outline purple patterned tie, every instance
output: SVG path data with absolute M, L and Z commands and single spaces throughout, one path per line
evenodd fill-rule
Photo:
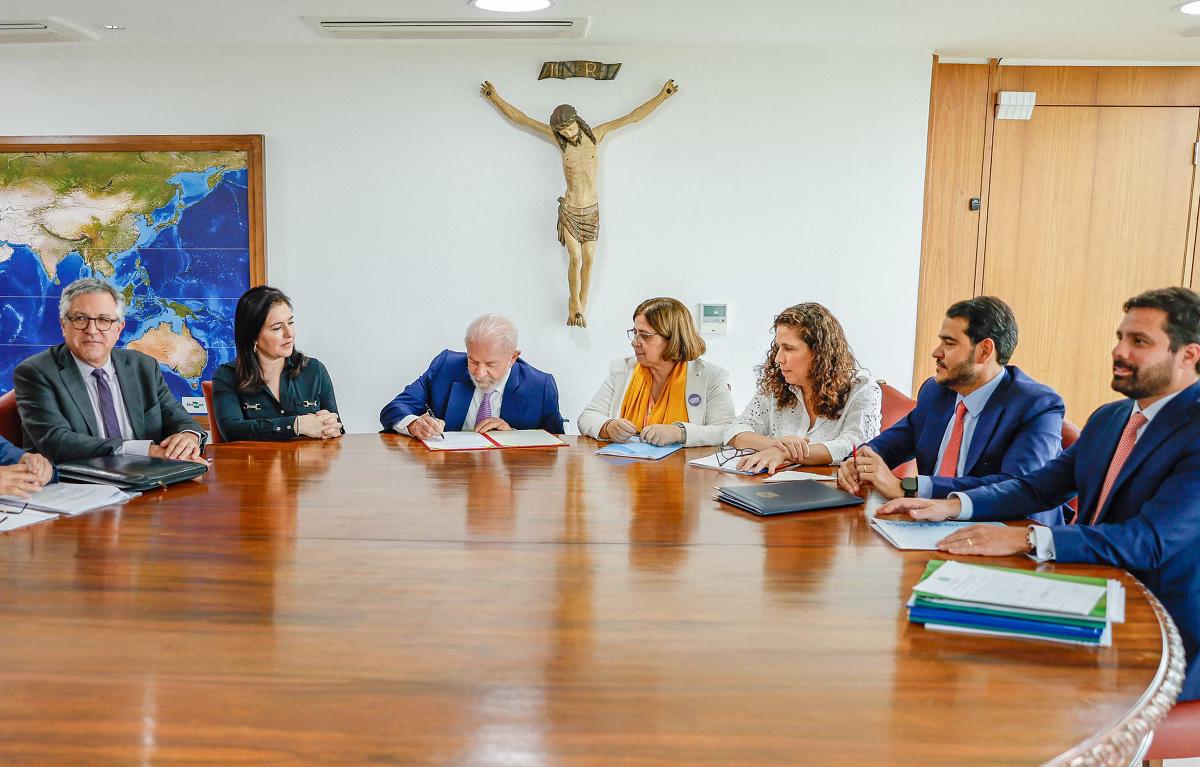
M 106 439 L 120 438 L 123 436 L 120 429 L 111 389 L 109 385 L 106 372 L 102 369 L 94 369 L 91 374 L 96 380 L 100 410 L 103 420 Z
M 485 420 L 492 417 L 491 399 L 492 391 L 486 391 L 482 393 L 482 399 L 477 414 L 475 423 L 476 427 Z

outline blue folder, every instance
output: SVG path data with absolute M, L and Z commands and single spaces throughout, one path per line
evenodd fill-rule
M 600 455 L 653 460 L 659 460 L 681 449 L 683 445 L 679 443 L 662 446 L 657 446 L 637 441 L 630 441 L 623 443 L 612 443 L 596 451 L 596 454 Z
M 952 610 L 915 606 L 909 608 L 909 621 L 916 623 L 946 624 L 1005 632 L 1016 632 L 1085 641 L 1099 642 L 1104 630 L 1103 627 L 1076 626 L 1033 620 L 1026 620 Z

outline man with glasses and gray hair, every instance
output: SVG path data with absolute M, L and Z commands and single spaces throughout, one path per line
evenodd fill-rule
M 552 375 L 542 372 L 520 359 L 517 330 L 511 321 L 499 314 L 485 314 L 469 324 L 465 337 L 466 353 L 446 349 L 432 360 L 427 370 L 383 408 L 380 419 L 384 429 L 423 439 L 438 438 L 445 430 L 486 432 L 494 430 L 541 429 L 557 434 L 563 433 L 557 386 Z
M 60 322 L 65 342 L 37 354 L 22 362 L 14 371 L 14 386 L 26 444 L 57 463 L 110 455 L 140 455 L 202 462 L 203 434 L 167 387 L 155 358 L 131 349 L 113 349 L 124 327 L 124 301 L 122 295 L 101 278 L 83 278 L 65 287 L 59 304 Z

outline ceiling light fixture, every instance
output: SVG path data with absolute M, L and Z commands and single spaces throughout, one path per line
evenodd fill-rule
M 548 8 L 551 4 L 551 0 L 470 0 L 470 4 L 482 10 L 513 13 L 520 12 L 530 12 Z
M 1178 8 L 1180 12 L 1191 15 L 1200 15 L 1200 0 L 1189 2 L 1184 4 Z
M 108 30 L 117 31 L 121 31 L 126 29 L 126 27 L 119 25 L 103 25 L 103 29 Z

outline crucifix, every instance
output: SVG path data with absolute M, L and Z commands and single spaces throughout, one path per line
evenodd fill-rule
M 554 142 L 560 150 L 566 186 L 564 195 L 558 198 L 557 235 L 568 254 L 568 283 L 570 293 L 566 325 L 586 327 L 585 315 L 588 299 L 590 272 L 594 259 L 599 230 L 597 183 L 598 165 L 597 146 L 609 132 L 641 120 L 650 114 L 679 89 L 672 80 L 667 80 L 658 94 L 626 115 L 591 128 L 572 105 L 560 105 L 552 113 L 548 124 L 532 119 L 500 97 L 492 83 L 484 81 L 480 91 L 506 117 L 515 124 L 528 128 Z

